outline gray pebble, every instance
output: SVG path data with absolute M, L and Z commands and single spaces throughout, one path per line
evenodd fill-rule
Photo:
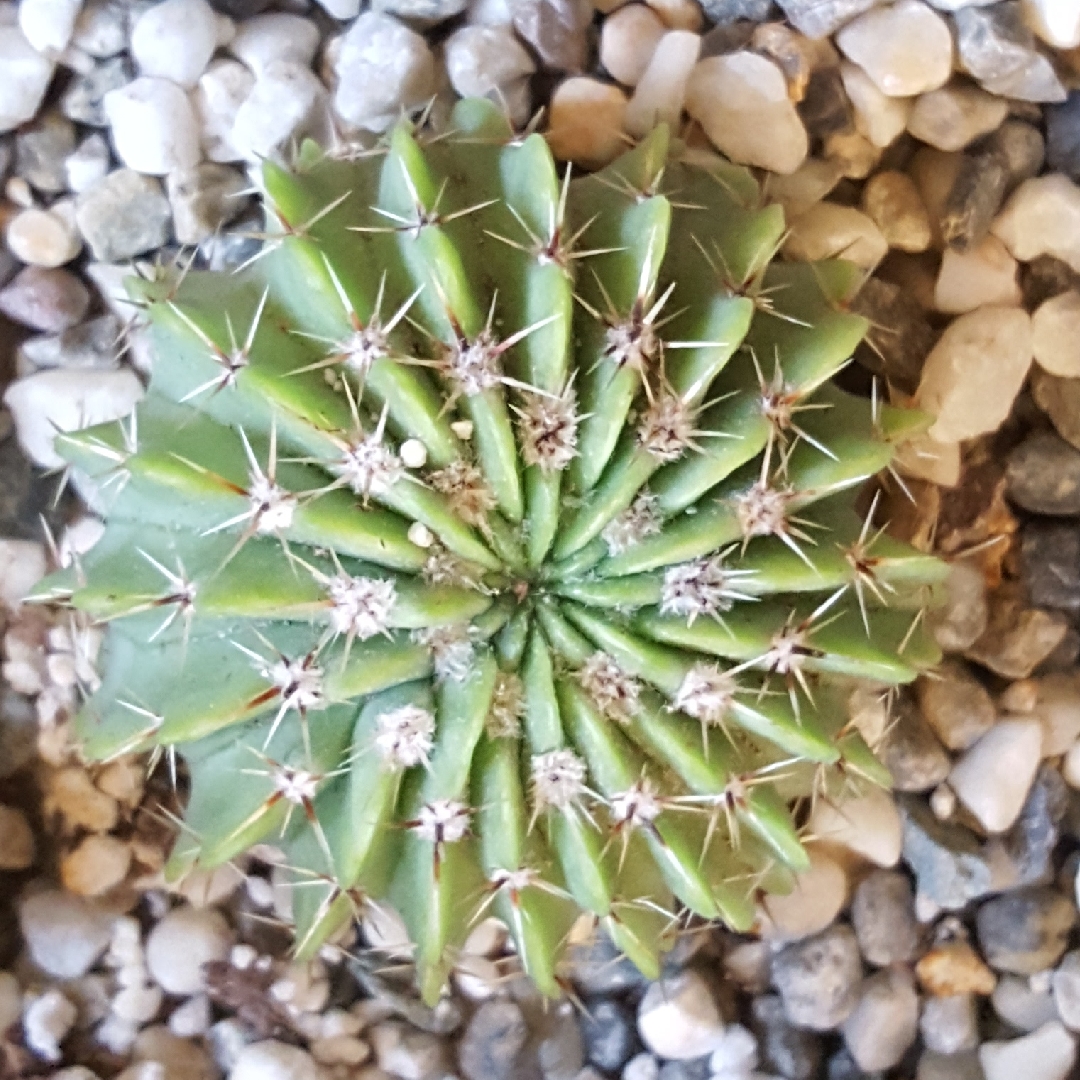
M 812 71 L 806 85 L 803 98 L 798 107 L 798 113 L 807 131 L 812 138 L 825 139 L 830 135 L 850 130 L 853 123 L 853 108 L 843 85 L 839 67 L 833 66 L 823 66 Z
M 765 22 L 769 20 L 774 10 L 773 0 L 703 0 L 702 9 L 707 20 L 714 25 L 725 26 L 738 21 Z
M 588 31 L 594 10 L 588 0 L 518 0 L 513 7 L 513 25 L 519 35 L 534 51 L 545 69 L 556 72 L 578 73 L 584 69 L 588 58 Z
M 1080 1030 L 1080 951 L 1074 950 L 1064 956 L 1052 976 L 1051 985 L 1052 994 L 1057 1011 L 1063 1023 L 1072 1031 Z
M 1053 608 L 1067 612 L 1074 616 L 1080 614 L 1080 527 L 1074 522 L 1034 519 L 1022 525 L 1020 550 L 1022 575 L 1031 601 L 1036 606 Z
M 755 997 L 751 1005 L 752 1027 L 759 1038 L 762 1068 L 778 1074 L 788 1080 L 810 1080 L 817 1075 L 822 1057 L 822 1038 L 814 1032 L 793 1025 L 789 1020 L 779 997 L 770 995 Z
M 516 1060 L 528 1037 L 528 1030 L 521 1008 L 511 1001 L 489 1001 L 482 1004 L 467 1024 L 458 1047 L 458 1061 L 465 1080 L 501 1080 L 512 1076 Z
M 1054 965 L 1066 949 L 1068 936 L 1077 919 L 1076 908 L 1070 900 L 1054 889 L 1047 887 L 1025 887 L 1002 894 L 983 903 L 976 914 L 976 926 L 980 948 L 989 965 L 996 970 L 1023 975 L 1031 975 Z
M 919 1025 L 921 1035 L 926 1048 L 938 1054 L 949 1055 L 972 1050 L 977 1046 L 979 1034 L 975 1001 L 973 994 L 958 994 L 944 997 L 927 996 L 923 1002 Z
M 248 200 L 240 195 L 250 186 L 243 173 L 227 165 L 204 161 L 191 170 L 177 170 L 166 178 L 166 191 L 172 211 L 174 236 L 179 244 L 198 245 L 245 211 Z
M 1048 164 L 1051 170 L 1064 173 L 1075 180 L 1080 178 L 1080 92 L 1072 90 L 1064 102 L 1048 105 L 1045 110 Z
M 861 366 L 907 393 L 914 393 L 918 386 L 924 363 L 938 336 L 922 308 L 909 291 L 893 283 L 871 276 L 857 293 L 851 305 L 851 311 L 868 319 L 871 325 L 866 338 L 857 349 L 856 356 Z
M 126 48 L 128 36 L 128 13 L 126 5 L 116 0 L 89 0 L 84 5 L 76 22 L 71 44 L 76 48 L 97 59 L 106 59 L 116 55 Z
M 997 710 L 989 693 L 974 675 L 969 665 L 958 659 L 946 659 L 930 676 L 920 679 L 916 685 L 916 691 L 922 714 L 945 746 L 954 751 L 967 749 L 993 726 L 997 718 Z
M 69 329 L 60 334 L 33 338 L 23 343 L 19 350 L 20 374 L 29 374 L 36 370 L 55 368 L 111 370 L 118 366 L 119 344 L 122 328 L 120 321 L 115 315 L 105 314 Z
M 110 91 L 121 87 L 132 81 L 134 74 L 130 60 L 125 56 L 104 61 L 84 74 L 77 74 L 60 97 L 60 107 L 63 114 L 75 122 L 105 129 L 109 124 L 103 106 L 103 97 Z
M 777 0 L 780 6 L 790 22 L 803 34 L 811 38 L 823 38 L 832 34 L 860 14 L 875 6 L 879 0 Z
M 610 939 L 603 933 L 593 934 L 588 942 L 570 947 L 565 956 L 566 976 L 582 994 L 599 996 L 613 994 L 646 986 L 648 981 L 635 965 L 611 943 Z
M 865 979 L 862 984 L 857 1005 L 842 1027 L 845 1044 L 859 1067 L 868 1073 L 888 1069 L 898 1064 L 918 1035 L 919 999 L 912 975 L 905 969 L 897 968 L 879 972 Z
M 46 974 L 59 979 L 72 979 L 83 976 L 104 952 L 109 943 L 114 916 L 91 903 L 72 894 L 56 890 L 50 890 L 29 896 L 20 906 L 19 923 L 32 961 Z
M 577 1080 L 585 1064 L 585 1058 L 582 1032 L 576 1014 L 569 1008 L 559 1013 L 547 1027 L 536 1048 L 538 1063 L 545 1080 Z
M 459 14 L 465 9 L 467 0 L 374 0 L 371 9 L 427 26 L 434 26 Z
M 1033 513 L 1055 516 L 1080 516 L 1080 451 L 1070 445 L 1053 432 L 1038 431 L 1030 435 L 1009 454 L 1007 465 L 1008 496 L 1019 506 Z
M 166 243 L 171 214 L 168 201 L 156 180 L 127 169 L 119 169 L 109 174 L 99 183 L 78 197 L 75 222 L 97 261 L 110 263 L 122 262 Z
M 661 1065 L 658 1075 L 658 1080 L 709 1080 L 711 1072 L 709 1065 L 710 1056 L 682 1061 L 666 1061 Z
M 951 766 L 949 755 L 922 715 L 912 695 L 906 691 L 897 696 L 891 718 L 891 722 L 878 748 L 878 756 L 892 773 L 894 789 L 900 792 L 919 792 L 931 790 L 948 776 Z
M 779 993 L 789 1020 L 797 1025 L 820 1031 L 835 1029 L 848 1017 L 856 1005 L 862 972 L 857 942 L 854 932 L 847 925 L 837 924 L 816 935 L 784 947 L 774 956 L 771 971 L 772 981 Z
M 914 910 L 914 900 L 910 883 L 906 875 L 896 871 L 876 870 L 864 879 L 856 889 L 851 910 L 851 919 L 863 957 L 874 966 L 883 967 L 912 961 L 919 944 L 919 929 Z
M 999 844 L 1009 860 L 1016 885 L 1046 884 L 1053 877 L 1053 855 L 1069 805 L 1069 792 L 1058 768 L 1044 763 L 1040 768 L 1022 809 L 1020 816 Z
M 65 160 L 76 147 L 76 133 L 74 125 L 65 115 L 46 114 L 18 132 L 15 143 L 15 172 L 37 190 L 46 194 L 58 194 L 66 190 Z
M 997 1016 L 1014 1031 L 1028 1032 L 1036 1030 L 1045 1024 L 1058 1018 L 1053 998 L 1048 989 L 1033 989 L 1029 979 L 1011 975 L 1006 975 L 1000 978 L 991 995 L 991 1003 Z
M 85 316 L 90 304 L 90 293 L 76 275 L 63 268 L 49 269 L 31 266 L 23 269 L 0 292 L 0 312 L 15 321 L 36 331 L 56 333 L 75 325 Z
M 633 1009 L 619 999 L 600 999 L 586 1001 L 580 1020 L 581 1031 L 584 1042 L 585 1055 L 589 1063 L 604 1071 L 615 1072 L 621 1069 L 637 1050 L 639 1045 L 636 1032 L 636 1019 Z
M 927 1050 L 919 1058 L 916 1080 L 984 1080 L 984 1075 L 976 1051 L 969 1051 L 951 1055 L 943 1055 Z

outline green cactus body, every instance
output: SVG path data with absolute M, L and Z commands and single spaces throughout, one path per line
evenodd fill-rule
M 855 511 L 856 494 L 922 419 L 845 394 L 829 383 L 867 329 L 845 306 L 860 281 L 847 264 L 770 264 L 785 225 L 748 173 L 716 157 L 673 152 L 662 128 L 600 173 L 564 183 L 541 136 L 516 137 L 492 106 L 466 100 L 438 139 L 401 124 L 378 150 L 345 160 L 305 146 L 293 171 L 265 166 L 265 196 L 273 234 L 260 258 L 239 274 L 192 273 L 136 283 L 157 351 L 150 391 L 133 418 L 57 438 L 58 448 L 95 488 L 108 529 L 79 567 L 53 576 L 41 592 L 109 624 L 101 685 L 78 719 L 87 753 L 100 759 L 157 746 L 177 747 L 190 769 L 190 804 L 169 872 L 221 864 L 260 840 L 280 845 L 294 874 L 298 951 L 311 952 L 364 904 L 392 903 L 408 923 L 424 995 L 437 996 L 468 928 L 489 911 L 508 923 L 523 967 L 545 993 L 557 993 L 559 954 L 573 920 L 587 912 L 643 970 L 653 974 L 685 911 L 748 929 L 759 889 L 784 891 L 808 861 L 789 809 L 793 797 L 889 778 L 847 722 L 842 693 L 852 678 L 903 683 L 937 659 L 916 618 L 942 571 L 934 560 L 881 534 Z

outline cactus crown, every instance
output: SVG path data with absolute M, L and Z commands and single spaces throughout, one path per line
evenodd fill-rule
M 845 306 L 859 279 L 846 263 L 772 264 L 785 224 L 748 172 L 712 155 L 671 152 L 662 128 L 597 175 L 562 179 L 541 136 L 516 137 L 490 104 L 465 100 L 438 138 L 401 123 L 378 150 L 344 159 L 304 146 L 293 170 L 263 169 L 270 234 L 259 259 L 236 275 L 194 272 L 135 282 L 156 345 L 152 386 L 133 417 L 57 439 L 109 524 L 80 566 L 51 577 L 44 591 L 109 624 L 101 683 L 78 719 L 87 754 L 102 758 L 151 747 L 178 747 L 190 769 L 190 802 L 169 870 L 221 864 L 262 839 L 279 845 L 294 876 L 298 949 L 315 949 L 362 905 L 388 899 L 408 923 L 423 993 L 437 995 L 468 927 L 490 909 L 509 925 L 522 965 L 545 993 L 557 993 L 558 959 L 571 923 L 584 911 L 647 973 L 686 911 L 747 929 L 759 890 L 784 890 L 808 861 L 788 805 L 798 796 L 889 778 L 844 718 L 843 679 L 905 682 L 936 657 L 912 621 L 939 564 L 878 532 L 854 507 L 859 483 L 888 464 L 896 444 L 920 418 L 844 394 L 829 383 L 867 329 Z

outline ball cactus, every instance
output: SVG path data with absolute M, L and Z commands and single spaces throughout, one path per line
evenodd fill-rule
M 807 862 L 792 799 L 889 778 L 846 717 L 843 694 L 853 679 L 900 684 L 936 659 L 917 616 L 941 570 L 934 560 L 882 534 L 857 494 L 921 418 L 841 391 L 830 384 L 867 329 L 845 306 L 859 285 L 858 270 L 838 260 L 806 266 L 774 262 L 785 220 L 746 170 L 678 144 L 661 128 L 601 172 L 571 180 L 559 172 L 541 135 L 517 136 L 487 102 L 463 101 L 438 137 L 402 122 L 377 149 L 344 155 L 303 146 L 291 170 L 267 164 L 262 173 L 269 232 L 259 257 L 238 273 L 163 273 L 131 285 L 149 326 L 155 355 L 149 394 L 130 418 L 57 438 L 108 523 L 100 544 L 42 591 L 109 625 L 99 686 L 78 720 L 87 755 L 102 758 L 154 747 L 181 753 L 191 782 L 185 822 L 169 872 L 218 865 L 262 840 L 280 846 L 294 879 L 298 950 L 309 953 L 366 904 L 391 903 L 407 922 L 423 993 L 437 996 L 467 930 L 488 911 L 507 922 L 523 967 L 545 993 L 555 993 L 568 927 L 587 912 L 642 970 L 653 973 L 684 912 L 749 928 L 761 890 L 784 891 Z

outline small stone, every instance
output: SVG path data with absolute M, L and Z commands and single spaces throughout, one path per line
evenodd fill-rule
M 741 21 L 756 23 L 766 22 L 773 10 L 773 0 L 705 0 L 702 9 L 708 22 L 714 25 L 723 27 Z
M 90 303 L 90 294 L 78 277 L 68 271 L 58 268 L 49 269 L 31 266 L 24 269 L 0 291 L 0 313 L 17 322 L 34 330 L 46 332 L 59 332 L 79 322 L 85 315 Z
M 15 174 L 25 180 L 38 191 L 50 194 L 58 194 L 65 189 L 64 161 L 74 149 L 76 140 L 75 128 L 71 121 L 59 114 L 46 114 L 32 125 L 19 131 L 15 141 Z
M 674 30 L 666 33 L 657 46 L 647 69 L 639 81 L 627 108 L 624 123 L 627 133 L 642 139 L 659 123 L 676 125 L 682 113 L 689 81 L 700 51 L 701 39 L 697 34 L 682 30 Z
M 725 1027 L 723 1016 L 708 984 L 697 972 L 687 969 L 650 985 L 639 1004 L 637 1023 L 641 1039 L 651 1052 L 662 1058 L 679 1061 L 687 1061 L 708 1055 L 720 1045 Z
M 1010 453 L 1007 466 L 1008 492 L 1010 499 L 1021 507 L 1033 513 L 1061 516 L 1080 515 L 1080 451 L 1070 445 L 1053 432 L 1038 431 L 1031 434 Z
M 985 237 L 977 244 L 962 252 L 950 248 L 945 250 L 935 289 L 935 305 L 937 310 L 949 314 L 962 314 L 984 306 L 1019 307 L 1022 297 L 1017 278 L 1018 265 L 998 238 L 992 235 Z
M 228 1080 L 322 1080 L 322 1071 L 308 1052 L 302 1048 L 273 1040 L 267 1040 L 246 1045 L 240 1050 L 228 1073 Z
M 590 1072 L 599 1080 L 603 1080 L 594 1070 L 585 1066 L 583 1044 L 581 1031 L 572 1007 L 566 1003 L 542 1029 L 542 1035 L 536 1047 L 536 1056 L 544 1080 L 577 1080 L 583 1074 L 587 1077 Z M 491 1072 L 484 1072 L 484 1078 L 496 1076 Z M 518 1072 L 512 1071 L 509 1075 L 516 1079 Z
M 0 24 L 0 133 L 12 130 L 34 117 L 41 103 L 53 72 L 54 64 L 34 48 L 19 27 L 12 22 Z
M 1033 1032 L 1044 1024 L 1059 1019 L 1049 986 L 1036 986 L 1034 979 L 1006 975 L 1000 979 L 991 997 L 991 1003 L 996 1014 L 1010 1026 L 1022 1032 Z
M 613 998 L 603 998 L 587 1002 L 580 1018 L 581 1031 L 586 1059 L 592 1065 L 605 1072 L 617 1073 L 630 1059 L 638 1047 L 634 1013 L 628 1004 L 621 1000 Z
M 795 940 L 813 935 L 827 928 L 837 917 L 847 901 L 848 889 L 847 875 L 841 865 L 822 851 L 815 850 L 810 853 L 810 868 L 796 875 L 794 887 L 789 894 L 764 897 L 760 903 L 761 919 L 760 933 L 768 940 Z
M 320 6 L 333 18 L 343 21 L 355 19 L 360 12 L 361 0 L 318 0 Z M 256 0 L 260 10 L 266 6 L 265 0 Z M 234 0 L 234 2 L 246 3 L 250 0 Z
M 841 256 L 868 270 L 876 266 L 888 251 L 888 242 L 870 217 L 857 209 L 828 202 L 820 202 L 790 223 L 789 234 L 782 250 L 787 257 L 799 261 L 813 261 Z
M 70 262 L 78 256 L 82 245 L 66 205 L 56 203 L 50 210 L 30 209 L 22 210 L 11 219 L 6 231 L 6 241 L 10 252 L 23 262 L 35 267 L 56 268 Z
M 1030 318 L 1022 309 L 990 306 L 963 314 L 949 325 L 926 360 L 917 394 L 918 404 L 936 418 L 929 434 L 940 442 L 959 441 L 995 430 L 1007 416 L 1028 372 L 1032 358 Z M 971 387 L 976 385 L 982 388 L 980 394 L 971 394 Z
M 574 77 L 565 80 L 556 88 L 550 103 L 547 139 L 553 154 L 560 160 L 571 161 L 588 169 L 600 168 L 618 156 L 625 148 L 624 123 L 628 101 L 621 88 L 587 77 Z
M 123 329 L 122 322 L 110 313 L 84 322 L 59 334 L 31 338 L 24 342 L 17 353 L 21 373 L 24 369 L 32 371 L 53 367 L 70 368 L 92 368 L 102 370 L 115 370 L 118 366 L 118 345 Z
M 174 83 L 165 78 L 141 77 L 121 88 L 106 93 L 103 102 L 116 152 L 125 165 L 139 173 L 160 176 L 177 169 L 188 169 L 197 164 L 201 156 L 198 126 L 187 95 Z
M 776 0 L 790 22 L 803 34 L 810 38 L 818 39 L 830 36 L 857 16 L 874 6 L 879 0 Z
M 919 1001 L 911 975 L 902 970 L 878 972 L 863 981 L 857 1005 L 842 1027 L 845 1044 L 860 1068 L 867 1072 L 887 1069 L 896 1066 L 918 1035 Z
M 1030 383 L 1031 396 L 1035 403 L 1050 419 L 1058 434 L 1073 446 L 1080 446 L 1080 378 L 1059 378 L 1047 373 L 1038 366 L 1033 371 Z
M 115 1017 L 133 1024 L 145 1024 L 154 1018 L 160 1009 L 164 994 L 159 986 L 145 984 L 125 987 L 118 992 L 112 1002 L 112 1012 Z
M 1063 103 L 1045 106 L 1047 162 L 1052 171 L 1062 173 L 1075 180 L 1080 178 L 1080 92 L 1073 90 Z
M 35 50 L 52 59 L 57 59 L 70 42 L 82 0 L 20 0 L 18 7 L 18 24 L 26 39 Z
M 497 92 L 530 76 L 535 70 L 535 65 L 510 28 L 505 26 L 465 26 L 454 32 L 445 43 L 445 59 L 448 76 L 456 92 L 463 97 L 480 97 Z
M 980 947 L 989 964 L 996 970 L 1021 975 L 1032 975 L 1056 964 L 1065 951 L 1069 935 L 1077 919 L 1076 907 L 1065 897 L 1050 887 L 1022 887 L 983 902 L 976 915 L 976 925 Z
M 592 5 L 586 0 L 518 0 L 513 5 L 513 25 L 519 35 L 538 57 L 543 68 L 549 71 L 576 74 L 584 71 L 588 56 L 588 29 L 593 13 Z
M 861 67 L 845 60 L 840 66 L 840 73 L 843 84 L 854 109 L 856 130 L 877 147 L 886 147 L 892 144 L 906 128 L 912 105 L 910 99 L 891 97 L 883 93 Z
M 111 155 L 108 143 L 100 133 L 95 133 L 88 136 L 64 161 L 65 182 L 68 189 L 75 194 L 88 190 L 106 176 L 111 166 Z
M 988 620 L 988 607 L 986 597 L 986 582 L 981 570 L 970 562 L 956 561 L 950 566 L 946 584 L 946 594 L 942 607 L 932 614 L 930 622 L 935 639 L 945 652 L 961 652 L 973 645 L 986 629 Z
M 35 857 L 35 844 L 33 832 L 24 813 L 16 807 L 0 804 L 0 871 L 20 871 L 28 868 L 33 864 Z
M 779 997 L 767 994 L 753 998 L 751 1005 L 752 1024 L 759 1036 L 762 1068 L 778 1074 L 788 1080 L 812 1080 L 817 1077 L 822 1054 L 821 1038 L 816 1033 L 792 1025 L 785 1014 L 784 1007 Z
M 512 1075 L 517 1058 L 528 1037 L 528 1030 L 521 1008 L 512 1001 L 489 1001 L 481 1005 L 467 1025 L 458 1046 L 458 1063 L 466 1080 L 504 1080 Z
M 211 1006 L 209 998 L 205 995 L 195 995 L 182 1003 L 169 1015 L 168 1024 L 169 1030 L 179 1038 L 190 1039 L 207 1034 L 211 1025 Z
M 132 862 L 132 849 L 128 844 L 113 836 L 106 834 L 94 834 L 84 838 L 74 850 L 68 853 L 61 859 L 60 878 L 64 887 L 75 894 L 89 897 L 101 895 L 118 885 L 125 879 Z
M 968 993 L 947 996 L 929 997 L 923 1002 L 919 1025 L 920 1032 L 926 1048 L 941 1055 L 950 1055 L 975 1049 L 979 1040 L 977 1017 L 974 995 Z
M 993 593 L 987 630 L 965 653 L 969 658 L 1010 679 L 1026 679 L 1061 643 L 1067 635 L 1068 623 L 1063 614 L 1029 607 L 1021 591 L 1017 586 L 1007 582 Z
M 54 1063 L 62 1059 L 61 1044 L 74 1025 L 78 1015 L 77 1007 L 56 988 L 51 988 L 29 1002 L 23 1012 L 23 1036 L 27 1048 L 40 1058 Z
M 762 56 L 745 50 L 726 55 L 709 57 L 698 62 L 690 76 L 686 98 L 686 111 L 701 124 L 711 142 L 723 153 L 737 163 L 763 168 L 782 174 L 791 174 L 804 162 L 808 149 L 808 138 L 802 122 L 788 95 L 786 81 L 780 69 Z
M 169 204 L 157 181 L 128 169 L 117 169 L 80 196 L 76 205 L 75 221 L 98 262 L 119 263 L 161 246 L 167 239 L 170 215 Z
M 390 16 L 373 11 L 364 11 L 343 37 L 333 66 L 338 82 L 333 99 L 334 110 L 348 125 L 375 132 L 385 131 L 396 122 L 403 110 L 407 112 L 422 107 L 436 90 L 436 71 L 433 55 L 422 37 Z
M 200 1044 L 174 1035 L 164 1024 L 154 1024 L 142 1029 L 135 1039 L 131 1052 L 137 1062 L 156 1063 L 164 1069 L 164 1080 L 217 1080 L 218 1074 L 209 1052 Z
M 1032 316 L 1032 346 L 1035 360 L 1044 371 L 1065 378 L 1080 378 L 1080 349 L 1074 347 L 1080 333 L 1080 291 L 1070 289 L 1047 300 L 1039 306 Z
M 950 776 L 950 785 L 965 806 L 989 833 L 1000 833 L 1008 829 L 1020 813 L 1041 759 L 1043 732 L 1037 720 L 1002 720 L 963 754 L 954 766 Z
M 60 100 L 60 107 L 64 115 L 75 122 L 101 128 L 108 127 L 108 122 L 103 103 L 105 95 L 128 84 L 133 77 L 130 62 L 125 55 L 99 63 L 86 72 L 75 75 L 62 94 Z
M 1021 279 L 1025 307 L 1033 311 L 1049 300 L 1070 290 L 1077 290 L 1080 285 L 1080 277 L 1064 262 L 1050 256 L 1038 256 L 1022 266 Z
M 237 110 L 230 138 L 232 146 L 248 160 L 279 159 L 287 148 L 298 143 L 303 136 L 319 129 L 325 118 L 326 91 L 319 79 L 305 66 L 285 60 L 271 61 L 259 74 L 251 91 Z M 338 87 L 339 96 L 344 84 L 344 77 Z
M 1025 25 L 1020 3 L 1015 0 L 1008 0 L 985 8 L 967 7 L 957 12 L 955 18 L 960 66 L 988 91 L 1001 96 L 1036 102 L 1058 102 L 1065 99 L 1066 93 L 1050 62 L 1036 50 L 1034 36 Z
M 175 908 L 156 924 L 148 936 L 146 944 L 146 962 L 151 976 L 167 993 L 188 995 L 203 991 L 205 987 L 204 964 L 227 959 L 235 937 L 223 916 L 217 910 L 183 906 Z
M 258 75 L 275 61 L 287 61 L 304 66 L 311 66 L 320 42 L 320 30 L 312 20 L 292 13 L 274 11 L 242 22 L 228 47 L 229 51 Z
M 911 252 L 922 252 L 930 246 L 932 235 L 929 217 L 914 182 L 904 173 L 886 170 L 876 174 L 867 183 L 862 194 L 862 208 L 878 227 L 890 248 Z
M 1056 757 L 1066 752 L 1080 736 L 1080 677 L 1075 672 L 1045 675 L 1038 680 L 1036 685 L 1037 693 L 1032 711 L 1033 717 L 1039 721 L 1043 729 L 1043 757 Z
M 833 133 L 824 139 L 823 151 L 828 158 L 838 163 L 844 177 L 854 180 L 864 180 L 880 165 L 882 151 L 857 131 L 843 131 Z
M 923 94 L 916 99 L 908 119 L 907 129 L 911 135 L 943 151 L 954 151 L 962 149 L 981 136 L 995 130 L 1005 120 L 1009 110 L 1007 101 L 974 87 L 951 85 Z
M 443 1040 L 427 1032 L 416 1030 L 402 1023 L 382 1022 L 366 1032 L 377 1059 L 379 1068 L 398 1077 L 419 1080 L 426 1077 L 441 1077 L 450 1072 L 451 1067 Z
M 677 30 L 698 34 L 704 27 L 705 21 L 702 9 L 697 0 L 645 0 L 659 16 L 669 30 Z
M 192 89 L 208 64 L 217 44 L 217 21 L 214 11 L 205 0 L 162 0 L 143 10 L 133 25 L 130 42 L 130 50 L 142 75 L 166 79 L 184 88 Z
M 759 1061 L 757 1042 L 753 1034 L 741 1024 L 731 1024 L 725 1030 L 721 1043 L 710 1057 L 709 1066 L 713 1076 L 723 1080 L 737 1080 L 755 1069 Z
M 986 1080 L 975 1051 L 968 1051 L 950 1055 L 942 1055 L 926 1049 L 919 1057 L 916 1080 Z
M 246 209 L 246 201 L 242 194 L 250 185 L 243 174 L 227 165 L 205 162 L 190 170 L 173 172 L 167 178 L 166 189 L 172 213 L 174 234 L 179 244 L 196 245 L 214 234 Z
M 19 925 L 31 959 L 46 975 L 63 980 L 82 978 L 104 953 L 110 941 L 113 916 L 85 899 L 57 890 L 50 890 L 30 896 L 21 903 L 19 911 Z
M 893 867 L 899 860 L 901 848 L 901 827 L 900 818 L 892 796 L 883 789 L 872 787 L 865 794 L 836 803 L 819 799 L 811 816 L 808 828 L 818 841 L 843 848 L 880 867 Z
M 984 1042 L 979 1048 L 979 1058 L 986 1080 L 1015 1080 L 1019 1077 L 1029 1080 L 1066 1080 L 1076 1059 L 1076 1041 L 1059 1022 L 1049 1022 L 1031 1034 L 1013 1040 Z
M 876 870 L 863 880 L 855 891 L 851 912 L 852 923 L 863 957 L 876 967 L 886 967 L 909 962 L 913 959 L 919 943 L 919 929 L 915 918 L 913 896 L 908 878 L 902 873 L 885 870 Z
M 1080 951 L 1074 951 L 1065 954 L 1051 978 L 1051 988 L 1053 997 L 1059 1016 L 1066 1027 L 1073 1031 L 1080 1030 Z
M 659 1080 L 660 1068 L 659 1063 L 655 1056 L 644 1052 L 634 1056 L 625 1066 L 621 1075 L 621 1080 Z
M 850 130 L 854 119 L 854 111 L 840 72 L 837 66 L 812 67 L 819 61 L 819 56 L 806 54 L 807 42 L 785 28 L 785 32 L 796 40 L 796 45 L 790 50 L 802 65 L 797 77 L 806 79 L 804 90 L 801 83 L 794 83 L 785 65 L 785 54 L 778 55 L 777 60 L 784 69 L 789 81 L 789 96 L 803 95 L 799 105 L 799 114 L 810 136 L 824 139 Z
M 809 158 L 795 172 L 787 175 L 774 174 L 769 177 L 768 188 L 769 197 L 782 206 L 787 220 L 799 215 L 827 196 L 842 178 L 842 170 L 836 162 L 827 159 Z
M 952 750 L 965 750 L 991 729 L 997 719 L 995 706 L 989 693 L 974 676 L 968 666 L 962 660 L 946 659 L 931 677 L 923 677 L 915 684 L 922 714 L 946 747 Z
M 845 1021 L 857 1005 L 861 971 L 857 942 L 854 932 L 846 925 L 838 924 L 815 936 L 786 946 L 773 957 L 772 980 L 781 997 L 787 1017 L 793 1024 L 819 1031 L 836 1028 Z
M 82 6 L 75 23 L 71 44 L 81 52 L 98 59 L 108 59 L 123 51 L 127 45 L 128 34 L 127 12 L 121 5 L 108 0 L 90 0 Z
M 937 333 L 908 289 L 874 276 L 866 280 L 851 304 L 851 311 L 869 320 L 870 326 L 865 343 L 857 352 L 858 361 L 872 373 L 884 378 L 893 386 L 908 394 L 913 394 L 917 388 L 924 362 L 937 337 Z
M 898 0 L 893 4 L 868 11 L 844 26 L 837 35 L 837 45 L 849 59 L 860 66 L 883 93 L 891 97 L 907 97 L 938 89 L 948 80 L 952 66 L 952 41 L 946 21 L 920 0 Z
M 375 0 L 372 7 L 374 11 L 412 22 L 424 28 L 437 25 L 461 13 L 465 8 L 467 0 Z
M 251 71 L 242 63 L 230 60 L 217 60 L 212 63 L 200 79 L 191 99 L 200 125 L 203 150 L 209 160 L 220 163 L 227 163 L 242 160 L 243 155 L 232 143 L 232 133 L 237 112 L 252 90 L 255 78 Z
M 894 790 L 901 792 L 928 791 L 947 778 L 951 763 L 948 755 L 930 727 L 922 717 L 911 696 L 904 693 L 894 704 L 892 713 L 888 718 L 888 726 L 877 748 L 879 757 L 892 774 Z
M 668 30 L 652 8 L 640 3 L 630 3 L 620 8 L 605 20 L 601 32 L 599 54 L 601 63 L 614 79 L 628 87 L 634 87 L 644 73 L 660 40 Z
M 989 995 L 995 989 L 996 977 L 966 940 L 954 939 L 935 946 L 923 955 L 916 965 L 916 974 L 923 989 L 935 997 L 952 997 L 959 994 Z

